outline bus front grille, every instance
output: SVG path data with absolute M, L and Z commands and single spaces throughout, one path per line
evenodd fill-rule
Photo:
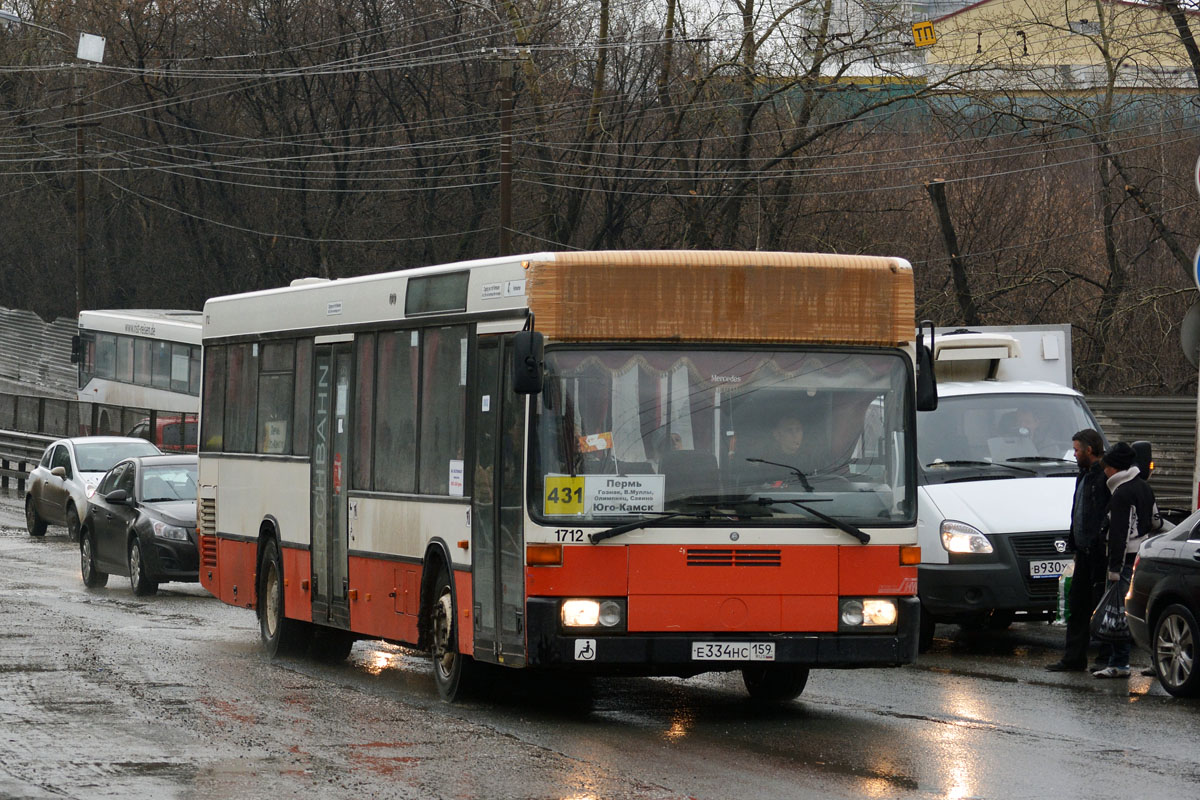
M 757 567 L 781 567 L 781 550 L 775 549 L 722 548 L 715 549 L 688 548 L 687 553 L 687 566 Z

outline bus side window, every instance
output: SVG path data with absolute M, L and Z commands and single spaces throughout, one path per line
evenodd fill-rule
M 452 462 L 464 458 L 466 382 L 465 358 L 467 335 L 465 326 L 425 329 L 423 337 L 422 380 L 421 391 L 420 470 L 418 492 L 429 495 L 448 495 Z
M 201 449 L 205 451 L 222 451 L 224 442 L 224 413 L 226 386 L 226 346 L 217 345 L 204 348 L 204 365 L 203 406 L 205 410 L 202 420 L 202 430 Z

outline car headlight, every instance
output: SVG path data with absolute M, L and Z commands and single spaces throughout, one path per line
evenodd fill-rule
M 840 603 L 840 624 L 844 628 L 879 627 L 890 627 L 896 625 L 898 614 L 897 606 L 894 599 L 888 598 L 843 598 Z
M 576 599 L 563 600 L 561 607 L 561 617 L 562 625 L 567 628 L 601 628 L 612 629 L 620 627 L 624 621 L 624 609 L 622 603 L 616 600 Z
M 85 482 L 85 492 L 87 497 L 89 498 L 93 497 L 98 486 L 98 482 Z
M 154 521 L 152 524 L 154 535 L 159 538 L 187 542 L 189 538 L 187 530 L 181 527 L 170 525 L 160 521 Z
M 976 528 L 968 524 L 952 520 L 944 520 L 940 525 L 941 541 L 943 546 L 949 553 L 985 554 L 993 552 L 993 547 L 985 535 Z

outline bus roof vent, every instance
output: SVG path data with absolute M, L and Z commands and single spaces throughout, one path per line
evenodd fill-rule
M 1015 337 L 1005 334 L 980 332 L 961 329 L 937 336 L 934 343 L 934 359 L 938 363 L 937 372 L 939 379 L 960 380 L 995 380 L 1000 361 L 1004 359 L 1019 359 L 1021 355 L 1020 343 Z
M 303 286 L 321 283 L 331 282 L 331 279 L 319 277 L 305 277 L 292 280 L 289 285 L 292 287 Z

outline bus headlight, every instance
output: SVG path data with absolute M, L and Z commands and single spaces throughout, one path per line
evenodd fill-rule
M 599 622 L 602 627 L 610 628 L 619 625 L 622 621 L 623 614 L 620 604 L 611 600 L 601 602 L 599 609 Z
M 992 546 L 984 534 L 976 528 L 968 524 L 952 520 L 944 520 L 940 525 L 941 540 L 944 548 L 951 553 L 978 554 L 986 554 L 994 552 Z
M 895 600 L 888 598 L 842 598 L 839 611 L 840 628 L 891 627 L 896 624 L 898 615 L 897 606 Z
M 561 614 L 562 622 L 565 627 L 595 627 L 599 622 L 600 603 L 594 600 L 573 599 L 564 601 L 561 608 Z
M 587 628 L 616 629 L 624 626 L 624 604 L 618 600 L 576 599 L 563 600 L 561 607 L 561 623 L 566 628 Z

